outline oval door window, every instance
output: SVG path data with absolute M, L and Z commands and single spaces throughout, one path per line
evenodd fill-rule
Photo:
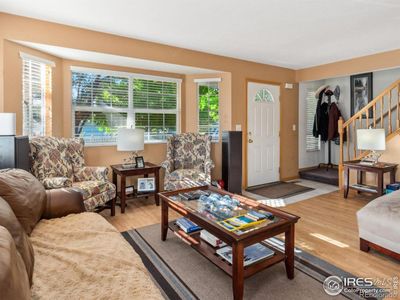
M 271 93 L 268 89 L 264 88 L 260 90 L 259 90 L 256 95 L 255 98 L 255 102 L 261 102 L 270 103 L 274 102 L 274 99 Z

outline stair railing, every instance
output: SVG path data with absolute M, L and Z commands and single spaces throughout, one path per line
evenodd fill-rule
M 355 160 L 360 159 L 368 154 L 368 151 L 361 151 L 357 149 L 356 134 L 357 129 L 370 128 L 381 128 L 385 129 L 386 139 L 387 141 L 400 132 L 400 80 L 397 80 L 384 90 L 376 97 L 364 107 L 356 113 L 349 119 L 345 123 L 342 118 L 339 119 L 338 124 L 338 128 L 340 140 L 339 167 L 338 166 L 339 176 L 339 187 L 343 188 L 343 165 L 344 161 Z

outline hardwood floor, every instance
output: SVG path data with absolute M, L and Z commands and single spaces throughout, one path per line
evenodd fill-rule
M 279 208 L 302 217 L 296 227 L 296 246 L 321 258 L 352 274 L 363 277 L 388 278 L 400 274 L 400 263 L 394 260 L 373 251 L 366 253 L 359 250 L 359 243 L 356 216 L 356 211 L 368 203 L 370 198 L 350 192 L 348 199 L 344 199 L 341 192 L 334 192 L 302 201 Z M 109 217 L 109 211 L 102 212 L 106 219 L 120 231 L 125 231 L 132 228 L 137 228 L 153 224 L 160 223 L 160 207 L 155 206 L 154 200 L 150 198 L 130 201 L 125 214 L 121 214 L 118 206 L 115 217 Z M 170 218 L 178 215 L 171 214 Z
M 287 206 L 282 209 L 301 217 L 296 228 L 296 246 L 301 248 L 318 257 L 329 262 L 346 271 L 361 277 L 388 278 L 400 274 L 400 262 L 373 251 L 366 253 L 359 250 L 359 242 L 356 212 L 370 201 L 371 198 L 357 194 L 356 192 L 349 194 L 348 199 L 344 199 L 341 192 L 337 191 L 332 193 L 322 195 L 311 199 L 298 202 Z

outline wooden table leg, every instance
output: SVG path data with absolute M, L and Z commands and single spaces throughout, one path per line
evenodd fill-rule
M 380 170 L 377 174 L 378 178 L 378 184 L 377 188 L 378 196 L 382 196 L 383 194 L 384 189 L 383 188 L 383 181 L 384 173 L 381 171 Z
M 144 178 L 148 178 L 149 174 L 144 174 L 144 176 L 143 174 Z M 145 199 L 148 199 L 148 196 L 145 196 Z
M 344 169 L 344 198 L 347 198 L 348 197 L 349 187 L 349 169 L 350 168 L 346 167 Z
M 363 183 L 363 171 L 359 170 L 357 170 L 357 184 L 358 184 L 362 185 Z M 357 191 L 358 195 L 360 192 L 361 191 Z
M 168 229 L 168 203 L 164 200 L 162 200 L 161 203 L 161 240 L 164 241 L 166 240 Z
M 116 197 L 112 199 L 111 202 L 111 216 L 115 216 L 116 199 Z
M 234 300 L 241 300 L 243 299 L 244 289 L 244 248 L 242 243 L 234 243 L 232 246 L 232 278 L 233 292 Z
M 159 170 L 157 169 L 155 172 L 155 202 L 158 207 L 160 205 L 159 196 L 158 194 L 160 190 Z
M 390 181 L 391 185 L 393 183 L 395 183 L 396 178 L 395 180 L 396 172 L 396 168 L 395 168 L 391 170 L 390 175 Z
M 120 191 L 121 197 L 121 213 L 125 213 L 126 199 L 126 177 L 127 176 L 123 175 L 121 177 L 121 193 Z
M 288 279 L 293 279 L 294 277 L 294 257 L 295 237 L 295 229 L 294 224 L 289 226 L 291 227 L 285 232 L 285 263 L 286 271 Z
M 116 189 L 116 194 L 114 198 L 114 199 L 111 200 L 111 216 L 115 216 L 115 209 L 117 197 L 118 192 L 117 177 L 118 179 L 116 172 L 113 171 L 112 179 Z

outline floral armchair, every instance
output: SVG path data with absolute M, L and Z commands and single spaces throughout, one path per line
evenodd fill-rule
M 102 206 L 107 202 L 115 198 L 116 194 L 116 190 L 115 185 L 108 181 L 108 167 L 89 167 L 85 166 L 84 157 L 84 140 L 77 138 L 36 137 L 30 139 L 31 173 L 43 184 L 46 189 L 51 189 L 66 188 L 76 190 L 82 194 L 85 207 L 87 211 L 93 211 L 98 207 Z
M 211 171 L 214 166 L 214 164 L 211 159 L 211 137 L 207 135 L 203 135 L 195 133 L 184 133 L 169 137 L 167 143 L 167 160 L 163 162 L 161 166 L 165 169 L 164 186 L 164 190 L 175 190 L 190 187 L 209 184 L 211 183 Z

